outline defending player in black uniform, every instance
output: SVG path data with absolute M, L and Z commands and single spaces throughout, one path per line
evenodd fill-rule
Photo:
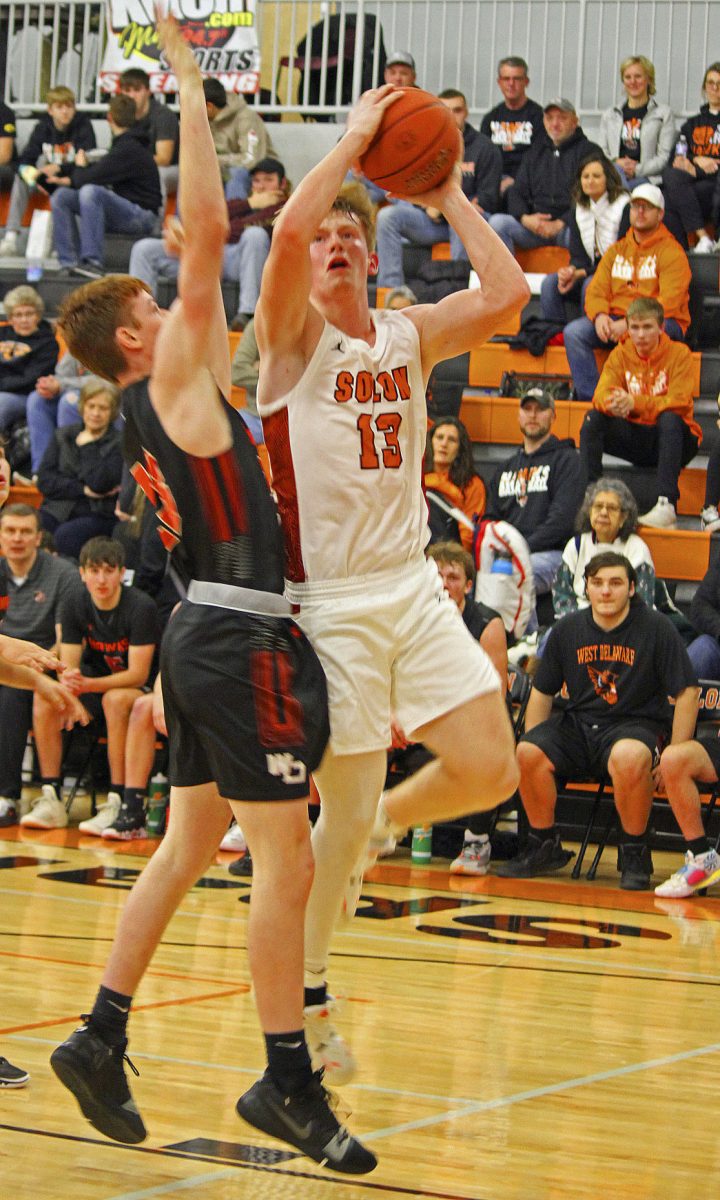
M 188 596 L 167 629 L 160 663 L 171 754 L 171 812 L 168 834 L 130 893 L 92 1013 L 85 1024 L 51 1055 L 52 1066 L 94 1126 L 116 1140 L 135 1143 L 147 1136 L 123 1074 L 127 1019 L 133 995 L 168 922 L 187 891 L 208 866 L 228 825 L 228 801 L 246 836 L 254 862 L 248 945 L 256 1002 L 267 1045 L 268 1070 L 238 1102 L 238 1112 L 252 1125 L 293 1145 L 318 1162 L 347 1173 L 368 1173 L 377 1161 L 333 1116 L 320 1074 L 313 1073 L 302 1027 L 303 916 L 313 871 L 307 811 L 308 775 L 319 764 L 328 734 L 324 676 L 312 649 L 292 620 L 284 598 L 281 542 L 273 503 L 244 423 L 223 398 L 230 388 L 229 351 L 219 282 L 226 229 L 226 209 L 197 66 L 173 19 L 160 18 L 157 26 L 164 52 L 178 79 L 181 109 L 180 187 L 187 237 L 177 236 L 182 250 L 177 304 L 165 315 L 139 280 L 111 276 L 80 289 L 66 301 L 61 323 L 71 351 L 91 368 L 123 385 L 131 470 L 158 507 L 163 538 L 188 586 Z

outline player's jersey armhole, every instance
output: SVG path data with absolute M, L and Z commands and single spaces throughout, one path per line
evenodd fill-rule
M 257 402 L 258 412 L 261 418 L 268 417 L 288 407 L 296 393 L 307 393 L 310 386 L 324 355 L 327 344 L 335 334 L 342 335 L 326 321 L 312 356 L 299 380 L 291 389 L 280 397 L 268 402 Z

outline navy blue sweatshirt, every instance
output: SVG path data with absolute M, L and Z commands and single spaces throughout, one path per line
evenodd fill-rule
M 162 202 L 158 169 L 144 135 L 138 136 L 134 130 L 127 130 L 115 136 L 107 154 L 97 162 L 85 167 L 73 167 L 69 173 L 73 187 L 78 189 L 88 183 L 111 188 L 115 194 L 153 212 L 159 212 Z

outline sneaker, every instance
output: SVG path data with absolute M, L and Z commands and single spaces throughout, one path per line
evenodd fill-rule
M 635 843 L 619 844 L 618 851 L 618 868 L 621 872 L 620 888 L 624 890 L 645 890 L 649 888 L 651 877 L 653 873 L 653 864 L 650 850 L 647 845 Z
M 338 1010 L 338 1002 L 329 996 L 324 1004 L 304 1007 L 304 1029 L 313 1067 L 317 1071 L 323 1068 L 325 1080 L 332 1086 L 341 1086 L 351 1081 L 357 1071 L 357 1063 L 348 1044 L 331 1023 L 331 1014 Z
M 132 1144 L 142 1142 L 146 1136 L 146 1130 L 128 1086 L 123 1065 L 126 1061 L 135 1075 L 140 1074 L 126 1055 L 127 1040 L 116 1047 L 109 1047 L 87 1023 L 78 1029 L 52 1053 L 50 1060 L 51 1067 L 62 1084 L 73 1093 L 85 1117 L 97 1130 L 116 1141 Z
M 253 872 L 252 858 L 248 849 L 245 854 L 229 863 L 228 867 L 228 871 L 231 875 L 240 876 L 252 876 Z
M 700 855 L 694 856 L 690 850 L 686 851 L 684 865 L 664 883 L 659 885 L 655 889 L 655 894 L 661 897 L 683 898 L 708 885 L 709 880 L 720 868 L 720 858 L 714 849 L 710 849 Z
M 693 254 L 704 254 L 713 253 L 716 248 L 715 242 L 706 234 L 705 234 L 700 237 L 695 245 L 690 252 Z M 1 245 L 0 246 L 0 253 L 2 252 Z
M 491 845 L 488 837 L 473 837 L 469 839 L 466 832 L 464 842 L 461 852 L 453 861 L 450 866 L 450 872 L 454 874 L 479 876 L 487 874 L 491 856 Z
M 701 530 L 707 532 L 714 532 L 720 529 L 720 514 L 716 506 L 707 506 L 702 510 L 700 519 L 701 523 Z
M 20 825 L 27 828 L 46 829 L 65 828 L 68 824 L 68 814 L 53 785 L 45 784 L 41 790 L 41 796 L 35 800 L 30 812 L 20 818 Z
M 18 801 L 0 796 L 0 828 L 4 828 L 12 826 L 18 823 Z
M 243 332 L 253 315 L 249 313 L 242 313 L 238 312 L 232 320 L 228 329 L 232 332 Z
M 82 833 L 100 836 L 110 827 L 114 824 L 120 812 L 122 799 L 118 792 L 109 791 L 106 802 L 98 807 L 96 815 L 80 823 L 78 828 Z
M 513 878 L 530 878 L 543 875 L 560 870 L 574 857 L 574 852 L 565 850 L 562 846 L 559 835 L 556 834 L 554 838 L 542 841 L 531 835 L 528 845 L 525 851 L 509 861 L 498 866 L 496 872 L 498 876 Z
M 244 853 L 247 849 L 247 844 L 241 828 L 236 821 L 233 821 L 230 827 L 224 836 L 218 848 L 222 851 L 227 851 L 240 853 Z
M 11 231 L 7 231 L 0 242 L 0 256 L 5 257 L 13 257 L 18 255 L 18 233 Z
M 376 862 L 379 856 L 386 857 L 393 853 L 396 847 L 398 838 L 404 836 L 404 831 L 394 828 L 384 808 L 383 799 L 381 795 L 374 823 L 364 857 L 363 870 L 369 870 Z
M 654 507 L 648 512 L 638 518 L 640 524 L 653 527 L 662 528 L 675 528 L 677 524 L 677 519 L 675 507 L 671 503 L 666 497 L 660 496 Z
M 119 812 L 113 822 L 102 831 L 101 835 L 104 839 L 115 840 L 130 840 L 143 839 L 147 837 L 147 832 L 145 826 L 145 811 L 143 806 L 130 806 L 121 801 Z
M 267 1072 L 237 1101 L 237 1113 L 252 1126 L 295 1147 L 311 1159 L 338 1172 L 350 1174 L 367 1174 L 377 1166 L 376 1156 L 367 1149 L 338 1122 L 331 1107 L 331 1098 L 322 1083 L 322 1074 L 318 1072 L 300 1095 L 283 1095 Z
M 5 1057 L 0 1057 L 0 1088 L 17 1088 L 22 1087 L 28 1082 L 30 1077 L 28 1072 L 20 1068 L 13 1066 Z
M 102 264 L 91 260 L 87 260 L 79 263 L 71 269 L 71 275 L 77 277 L 93 280 L 104 278 L 104 270 Z

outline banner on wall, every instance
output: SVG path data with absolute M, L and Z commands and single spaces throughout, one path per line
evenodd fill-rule
M 256 93 L 260 84 L 260 53 L 257 36 L 256 15 L 256 0 L 168 0 L 168 8 L 181 25 L 204 75 L 217 77 L 228 92 Z M 131 67 L 141 67 L 150 76 L 152 92 L 172 93 L 177 91 L 176 81 L 158 46 L 152 0 L 107 0 L 107 43 L 99 76 L 101 89 L 111 93 L 119 91 L 119 74 Z

